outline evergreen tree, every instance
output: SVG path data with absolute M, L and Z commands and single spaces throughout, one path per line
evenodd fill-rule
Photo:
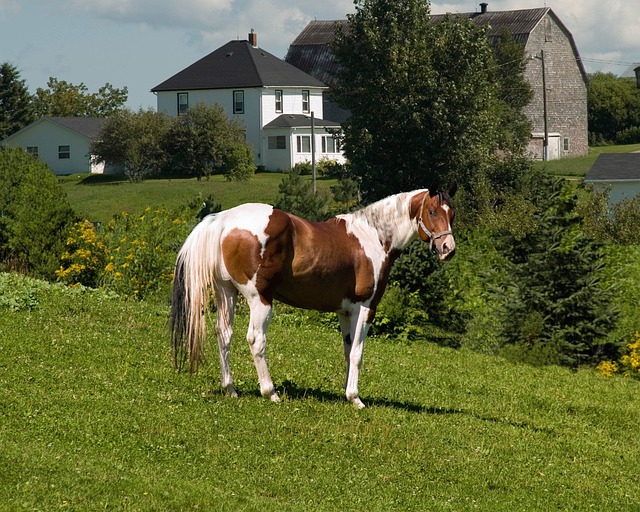
M 616 324 L 617 316 L 610 306 L 613 290 L 604 287 L 600 280 L 604 259 L 603 247 L 584 234 L 581 228 L 581 218 L 576 212 L 577 200 L 571 188 L 563 182 L 536 172 L 526 176 L 521 192 L 528 197 L 533 206 L 531 227 L 523 234 L 503 231 L 498 243 L 509 262 L 510 285 L 497 292 L 504 306 L 503 339 L 510 352 L 517 351 L 518 357 L 532 362 L 561 364 L 574 367 L 581 364 L 595 362 L 604 357 L 614 355 L 618 347 L 607 341 L 607 336 Z
M 311 221 L 320 221 L 325 219 L 328 200 L 324 195 L 318 194 L 314 194 L 311 181 L 306 179 L 293 168 L 283 179 L 279 187 L 279 193 L 275 203 L 275 207 L 294 214 Z
M 6 61 L 0 67 L 0 141 L 31 123 L 34 119 L 34 113 L 30 94 L 24 80 L 20 79 L 20 74 L 16 67 Z

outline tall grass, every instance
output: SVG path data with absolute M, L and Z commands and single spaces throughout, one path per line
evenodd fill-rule
M 197 375 L 175 374 L 169 362 L 166 306 L 124 301 L 99 291 L 48 284 L 0 274 L 0 285 L 7 300 L 0 305 L 0 510 L 312 510 L 637 510 L 640 506 L 640 490 L 637 485 L 639 381 L 621 378 L 602 379 L 596 372 L 522 366 L 462 350 L 455 351 L 427 343 L 408 344 L 372 338 L 367 341 L 361 391 L 368 408 L 358 412 L 343 399 L 344 364 L 337 329 L 311 323 L 299 311 L 276 307 L 267 355 L 274 380 L 283 400 L 279 405 L 261 398 L 249 351 L 243 339 L 248 320 L 243 310 L 237 318 L 232 364 L 241 397 L 235 400 L 220 395 L 216 349 L 209 351 L 211 364 Z

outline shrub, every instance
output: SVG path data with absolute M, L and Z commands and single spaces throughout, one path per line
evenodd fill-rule
M 80 222 L 73 227 L 67 240 L 67 249 L 62 256 L 61 265 L 57 272 L 58 277 L 64 282 L 71 285 L 79 284 L 91 287 L 101 287 L 124 296 L 141 299 L 168 287 L 173 277 L 173 268 L 177 252 L 196 220 L 194 210 L 186 210 L 178 214 L 163 208 L 154 209 L 149 207 L 140 214 L 132 216 L 124 212 L 116 216 L 106 225 L 97 227 L 86 221 Z
M 64 247 L 65 233 L 69 225 L 75 221 L 75 215 L 55 176 L 46 165 L 19 148 L 1 147 L 0 152 L 0 253 L 5 261 L 9 260 L 18 261 L 20 267 L 39 277 L 52 278 L 58 265 L 58 258 Z
M 631 341 L 627 344 L 623 353 L 618 362 L 607 360 L 603 361 L 598 365 L 597 369 L 600 374 L 605 377 L 609 377 L 619 372 L 624 376 L 640 379 L 640 333 L 636 332 Z
M 275 203 L 276 207 L 302 217 L 308 220 L 315 221 L 323 220 L 327 215 L 327 208 L 328 198 L 321 194 L 313 192 L 311 182 L 300 175 L 296 170 L 292 170 L 290 173 L 284 176 L 279 186 L 279 193 Z

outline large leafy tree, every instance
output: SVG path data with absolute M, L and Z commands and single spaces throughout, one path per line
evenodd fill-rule
M 631 78 L 620 78 L 610 73 L 596 72 L 590 76 L 588 88 L 588 119 L 589 131 L 593 140 L 597 142 L 614 141 L 617 133 L 629 128 L 640 126 L 640 90 L 636 86 L 635 80 Z
M 166 155 L 164 146 L 165 138 L 170 126 L 170 119 L 166 116 L 150 109 L 134 112 L 127 109 L 116 111 L 102 128 L 99 138 L 92 143 L 91 151 L 99 161 L 122 168 L 131 181 L 140 181 L 150 176 L 161 172 L 165 165 Z
M 426 186 L 432 187 L 456 180 L 468 191 L 475 192 L 484 179 L 486 167 L 492 159 L 497 147 L 498 112 L 494 108 L 497 87 L 493 78 L 494 56 L 485 33 L 470 21 L 449 17 L 435 25 L 429 18 L 429 3 L 423 0 L 358 0 L 355 14 L 348 15 L 348 30 L 337 29 L 333 50 L 340 67 L 332 93 L 339 104 L 352 113 L 345 127 L 344 149 L 351 163 L 354 174 L 361 178 L 363 194 L 368 201 L 403 190 Z
M 75 85 L 66 81 L 50 77 L 46 89 L 38 88 L 34 97 L 34 107 L 38 116 L 49 116 L 108 117 L 124 107 L 128 97 L 128 90 L 126 86 L 121 89 L 114 87 L 108 82 L 95 93 L 90 93 L 86 85 L 82 83 Z
M 24 127 L 34 120 L 34 113 L 30 94 L 24 80 L 20 78 L 20 72 L 15 66 L 5 61 L 0 67 L 0 141 Z
M 246 143 L 243 125 L 238 121 L 228 118 L 219 104 L 211 106 L 201 103 L 192 107 L 184 114 L 179 116 L 173 121 L 167 137 L 166 150 L 169 155 L 168 162 L 171 172 L 195 175 L 198 179 L 215 173 L 222 174 L 228 179 L 241 181 L 249 179 L 255 170 L 251 148 Z

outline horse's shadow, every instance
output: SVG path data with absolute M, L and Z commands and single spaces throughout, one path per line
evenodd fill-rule
M 477 412 L 460 408 L 452 408 L 433 406 L 427 406 L 413 402 L 393 400 L 385 397 L 373 398 L 369 397 L 362 399 L 368 407 L 382 407 L 411 412 L 417 414 L 444 415 L 451 415 L 458 414 L 470 416 L 482 421 L 504 424 L 519 428 L 555 436 L 556 432 L 553 429 L 542 427 L 525 422 L 512 421 L 508 419 L 483 415 Z M 345 395 L 321 389 L 309 387 L 302 387 L 287 379 L 276 390 L 283 396 L 292 400 L 302 400 L 310 398 L 323 402 L 345 402 Z

